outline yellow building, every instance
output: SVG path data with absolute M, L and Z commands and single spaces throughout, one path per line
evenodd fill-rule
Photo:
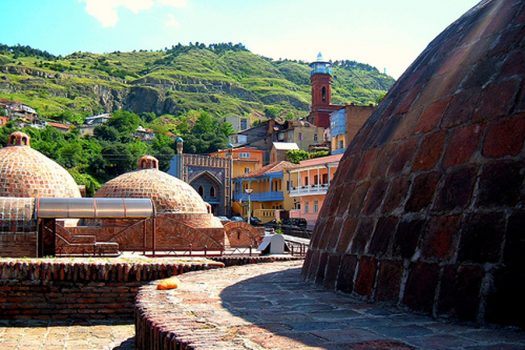
M 226 158 L 228 153 L 231 151 L 232 153 L 232 176 L 233 178 L 241 176 L 245 174 L 252 173 L 260 169 L 263 165 L 264 151 L 260 150 L 250 147 L 241 147 L 239 148 L 220 150 L 209 155 L 213 157 Z
M 238 177 L 234 178 L 234 203 L 232 207 L 235 212 L 245 217 L 248 217 L 248 203 L 251 202 L 252 216 L 258 217 L 264 224 L 276 218 L 276 210 L 289 210 L 294 208 L 294 200 L 288 195 L 288 175 L 285 170 L 294 166 L 291 162 L 281 161 L 280 162 L 272 163 L 252 173 L 244 174 Z
M 323 143 L 324 141 L 324 128 L 316 126 L 306 121 L 300 120 L 296 121 L 289 121 L 285 122 L 282 129 L 277 132 L 277 141 L 281 142 L 296 143 L 300 149 L 308 151 L 310 146 Z

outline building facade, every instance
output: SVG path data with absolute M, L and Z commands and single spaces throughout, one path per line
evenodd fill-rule
M 342 154 L 346 149 L 360 129 L 376 109 L 374 106 L 357 106 L 353 104 L 350 104 L 330 114 L 330 126 L 331 148 L 331 154 Z
M 264 223 L 271 221 L 276 217 L 275 210 L 289 210 L 293 208 L 293 200 L 289 195 L 287 189 L 287 175 L 285 169 L 293 166 L 293 164 L 285 161 L 280 161 L 266 166 L 253 173 L 243 175 L 234 179 L 233 211 L 245 217 L 249 214 L 248 203 L 251 202 L 251 206 L 252 216 L 258 217 Z M 247 193 L 251 190 L 250 194 Z
M 297 144 L 292 142 L 273 142 L 273 144 L 270 153 L 270 162 L 273 163 L 287 160 L 287 153 L 288 151 L 299 150 L 299 148 Z
M 289 190 L 289 196 L 296 201 L 296 208 L 290 211 L 290 217 L 306 219 L 309 228 L 313 228 L 316 222 L 320 210 L 324 202 L 329 187 L 338 167 L 342 154 L 334 155 L 301 161 L 298 165 L 288 169 L 290 189 Z
M 231 151 L 232 159 L 232 176 L 233 178 L 241 176 L 245 174 L 252 173 L 262 168 L 264 159 L 264 151 L 251 147 L 242 147 L 236 148 L 222 150 L 209 154 L 213 157 L 228 158 Z
M 216 215 L 222 215 L 231 216 L 232 164 L 231 155 L 227 153 L 225 158 L 207 155 L 187 154 L 183 154 L 183 140 L 177 137 L 177 153 L 171 161 L 168 173 L 178 178 L 191 185 L 197 191 L 204 201 L 210 204 L 212 212 Z

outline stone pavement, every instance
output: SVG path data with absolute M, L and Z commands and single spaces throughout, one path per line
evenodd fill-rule
M 117 321 L 90 321 L 78 322 L 66 321 L 66 322 L 26 320 L 14 321 L 4 321 L 0 320 L 0 350 L 130 350 L 134 349 L 134 327 L 131 320 L 129 322 Z
M 516 329 L 499 327 L 478 328 L 474 325 L 447 322 L 422 315 L 406 312 L 396 308 L 367 303 L 305 283 L 300 276 L 301 262 L 278 262 L 278 263 L 254 265 L 191 273 L 180 276 L 182 284 L 178 290 L 158 291 L 153 283 L 140 289 L 137 299 L 137 327 L 136 343 L 138 349 L 162 349 L 176 345 L 188 349 L 302 349 L 451 349 L 478 350 L 501 349 L 525 349 L 525 332 Z

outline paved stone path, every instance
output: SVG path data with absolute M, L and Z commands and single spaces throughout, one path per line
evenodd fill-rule
M 507 349 L 525 349 L 525 331 L 500 327 L 480 328 L 470 325 L 435 320 L 430 317 L 402 311 L 396 308 L 361 302 L 355 299 L 304 283 L 300 277 L 301 262 L 285 262 L 237 267 L 185 274 L 179 277 L 183 285 L 177 290 L 157 291 L 154 285 L 145 286 L 138 293 L 138 309 L 142 318 L 151 320 L 162 336 L 175 336 L 177 343 L 186 345 L 185 349 L 338 349 L 465 349 L 472 350 Z M 152 340 L 140 328 L 136 340 L 138 347 L 151 348 L 163 342 L 159 336 Z
M 131 320 L 126 324 L 122 324 L 122 321 L 87 321 L 82 323 L 45 321 L 4 321 L 0 320 L 0 350 L 100 350 L 130 350 L 134 349 L 134 327 Z

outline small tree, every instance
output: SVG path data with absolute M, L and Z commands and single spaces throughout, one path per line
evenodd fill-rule
M 309 153 L 303 150 L 290 150 L 286 152 L 287 160 L 297 165 L 300 161 L 305 160 L 310 158 Z

